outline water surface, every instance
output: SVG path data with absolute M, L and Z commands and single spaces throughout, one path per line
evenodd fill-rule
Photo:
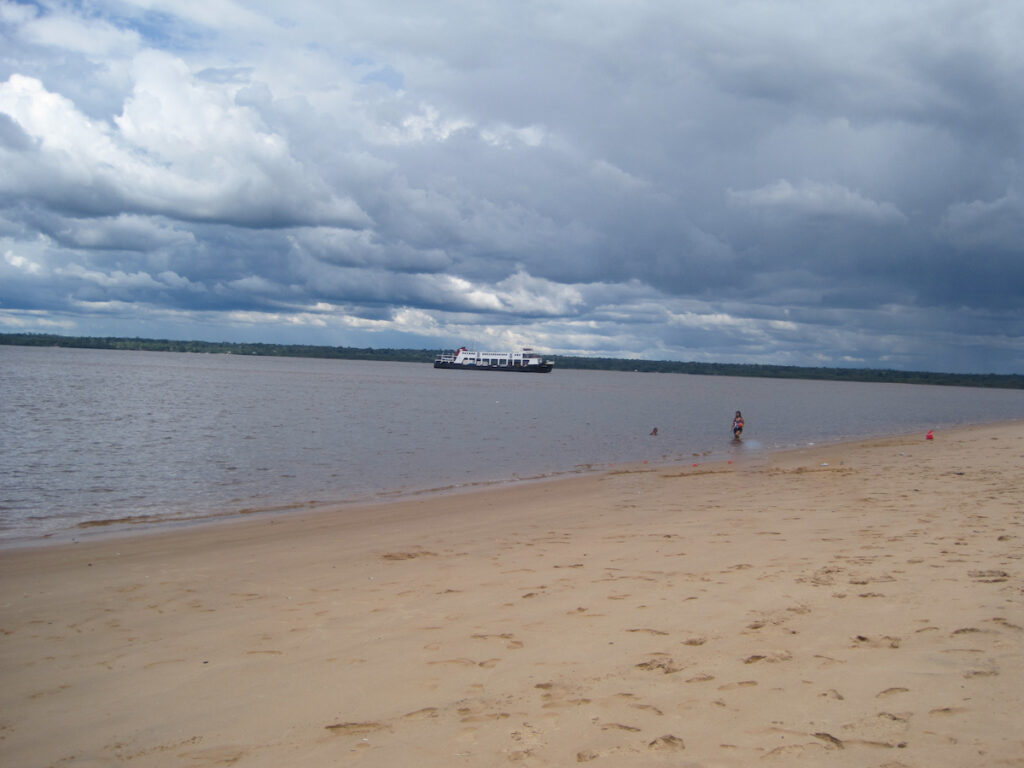
M 359 501 L 424 490 L 546 476 L 629 462 L 689 461 L 694 452 L 714 459 L 735 451 L 754 451 L 1024 417 L 1024 391 L 970 388 L 562 370 L 547 375 L 436 370 L 424 364 L 0 346 L 0 543 L 32 539 L 112 520 L 162 522 L 321 502 Z M 729 428 L 734 410 L 743 409 L 747 424 L 742 445 L 733 445 Z

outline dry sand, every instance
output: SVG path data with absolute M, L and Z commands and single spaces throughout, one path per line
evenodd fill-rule
M 939 433 L 817 448 L 741 462 L 667 468 L 639 466 L 597 475 L 365 508 L 345 508 L 72 545 L 0 552 L 0 765 L 16 768 L 54 766 L 494 766 L 503 764 L 626 766 L 1024 766 L 1024 620 L 1021 559 L 1024 542 L 1024 423 Z

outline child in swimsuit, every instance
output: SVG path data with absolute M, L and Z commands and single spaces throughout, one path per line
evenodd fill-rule
M 740 411 L 736 411 L 736 413 L 732 425 L 732 430 L 735 438 L 739 438 L 743 430 L 744 422 L 742 415 Z

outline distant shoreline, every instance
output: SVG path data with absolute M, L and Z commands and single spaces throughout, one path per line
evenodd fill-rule
M 699 375 L 912 384 L 1010 389 L 1024 389 L 1024 374 L 967 374 L 885 369 L 821 367 L 670 361 L 552 355 L 558 369 L 597 370 L 668 373 Z M 34 333 L 0 333 L 0 345 L 98 349 L 262 356 L 429 363 L 444 349 L 406 349 L 339 347 L 312 345 L 154 339 L 119 337 L 84 337 Z

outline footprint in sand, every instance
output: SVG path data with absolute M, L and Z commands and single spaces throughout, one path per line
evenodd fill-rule
M 894 695 L 904 693 L 908 693 L 910 689 L 903 687 L 890 687 L 876 694 L 876 698 L 888 697 Z
M 587 698 L 578 698 L 566 699 L 558 698 L 551 694 L 545 694 L 541 697 L 544 701 L 541 708 L 546 709 L 566 708 L 583 706 L 591 703 L 591 699 Z
M 964 627 L 956 630 L 952 632 L 952 635 L 963 635 L 977 633 L 982 633 L 987 631 L 972 627 Z
M 988 621 L 990 621 L 997 624 L 1005 628 L 1020 631 L 1024 631 L 1024 627 L 1018 625 L 1010 622 L 1006 619 L 1002 617 L 996 617 Z
M 459 715 L 464 715 L 460 718 L 460 722 L 466 723 L 475 722 L 482 722 L 496 720 L 503 720 L 508 719 L 511 715 L 507 712 L 473 712 L 467 709 L 458 709 Z
M 874 716 L 864 717 L 852 722 L 846 723 L 842 726 L 843 740 L 846 744 L 853 744 L 889 748 L 906 746 L 902 740 L 908 729 L 912 713 L 877 712 Z
M 755 654 L 748 657 L 743 660 L 743 664 L 751 664 L 763 661 L 770 663 L 778 663 L 792 660 L 792 654 L 784 650 L 779 650 L 761 654 Z
M 385 553 L 381 555 L 381 559 L 392 561 L 400 561 L 413 559 L 423 557 L 436 557 L 437 553 L 419 550 L 417 551 L 393 552 Z
M 592 703 L 589 698 L 578 697 L 570 698 L 570 695 L 576 692 L 551 682 L 535 684 L 535 688 L 544 692 L 541 697 L 543 702 L 542 708 L 546 709 L 576 707 Z
M 733 690 L 738 688 L 758 686 L 758 681 L 748 680 L 725 684 L 719 687 L 718 690 Z
M 347 735 L 363 735 L 377 731 L 384 730 L 391 730 L 389 726 L 378 722 L 365 721 L 363 722 L 344 722 L 327 725 L 324 728 L 336 734 Z
M 413 720 L 435 718 L 438 716 L 438 709 L 434 707 L 427 707 L 404 714 L 402 719 L 408 719 Z
M 962 678 L 968 679 L 982 677 L 990 677 L 999 675 L 999 671 L 995 669 L 985 669 L 983 670 L 976 669 L 972 670 L 969 670 L 963 673 Z
M 479 633 L 471 635 L 471 639 L 489 640 L 494 639 L 506 641 L 505 647 L 509 649 L 521 649 L 525 644 L 521 641 L 516 639 L 512 633 L 488 634 Z
M 643 729 L 639 727 L 618 723 L 602 723 L 600 726 L 601 730 L 621 730 L 631 732 L 639 732 Z
M 817 732 L 812 734 L 814 737 L 834 746 L 839 749 L 844 749 L 845 747 L 842 741 L 834 736 L 826 732 Z
M 249 754 L 249 750 L 235 746 L 219 746 L 202 750 L 185 752 L 180 755 L 189 759 L 193 765 L 231 765 L 239 761 L 244 757 Z
M 789 757 L 800 755 L 808 749 L 803 745 L 793 744 L 777 747 L 766 753 L 762 757 L 762 759 L 768 758 Z
M 862 635 L 857 635 L 854 639 L 854 643 L 851 647 L 891 648 L 896 649 L 900 647 L 901 642 L 901 638 L 890 636 L 884 636 L 880 638 L 873 638 Z
M 664 714 L 662 710 L 657 707 L 653 705 L 640 703 L 635 703 L 630 705 L 633 708 L 645 711 L 649 711 L 659 716 L 663 716 Z
M 685 749 L 685 742 L 680 738 L 671 734 L 667 734 L 659 737 L 648 743 L 648 748 L 657 751 L 665 751 L 670 752 L 681 751 Z
M 655 671 L 659 670 L 666 674 L 672 674 L 681 671 L 682 667 L 676 665 L 672 658 L 666 658 L 664 659 L 653 659 L 634 665 L 638 668 L 648 671 Z

